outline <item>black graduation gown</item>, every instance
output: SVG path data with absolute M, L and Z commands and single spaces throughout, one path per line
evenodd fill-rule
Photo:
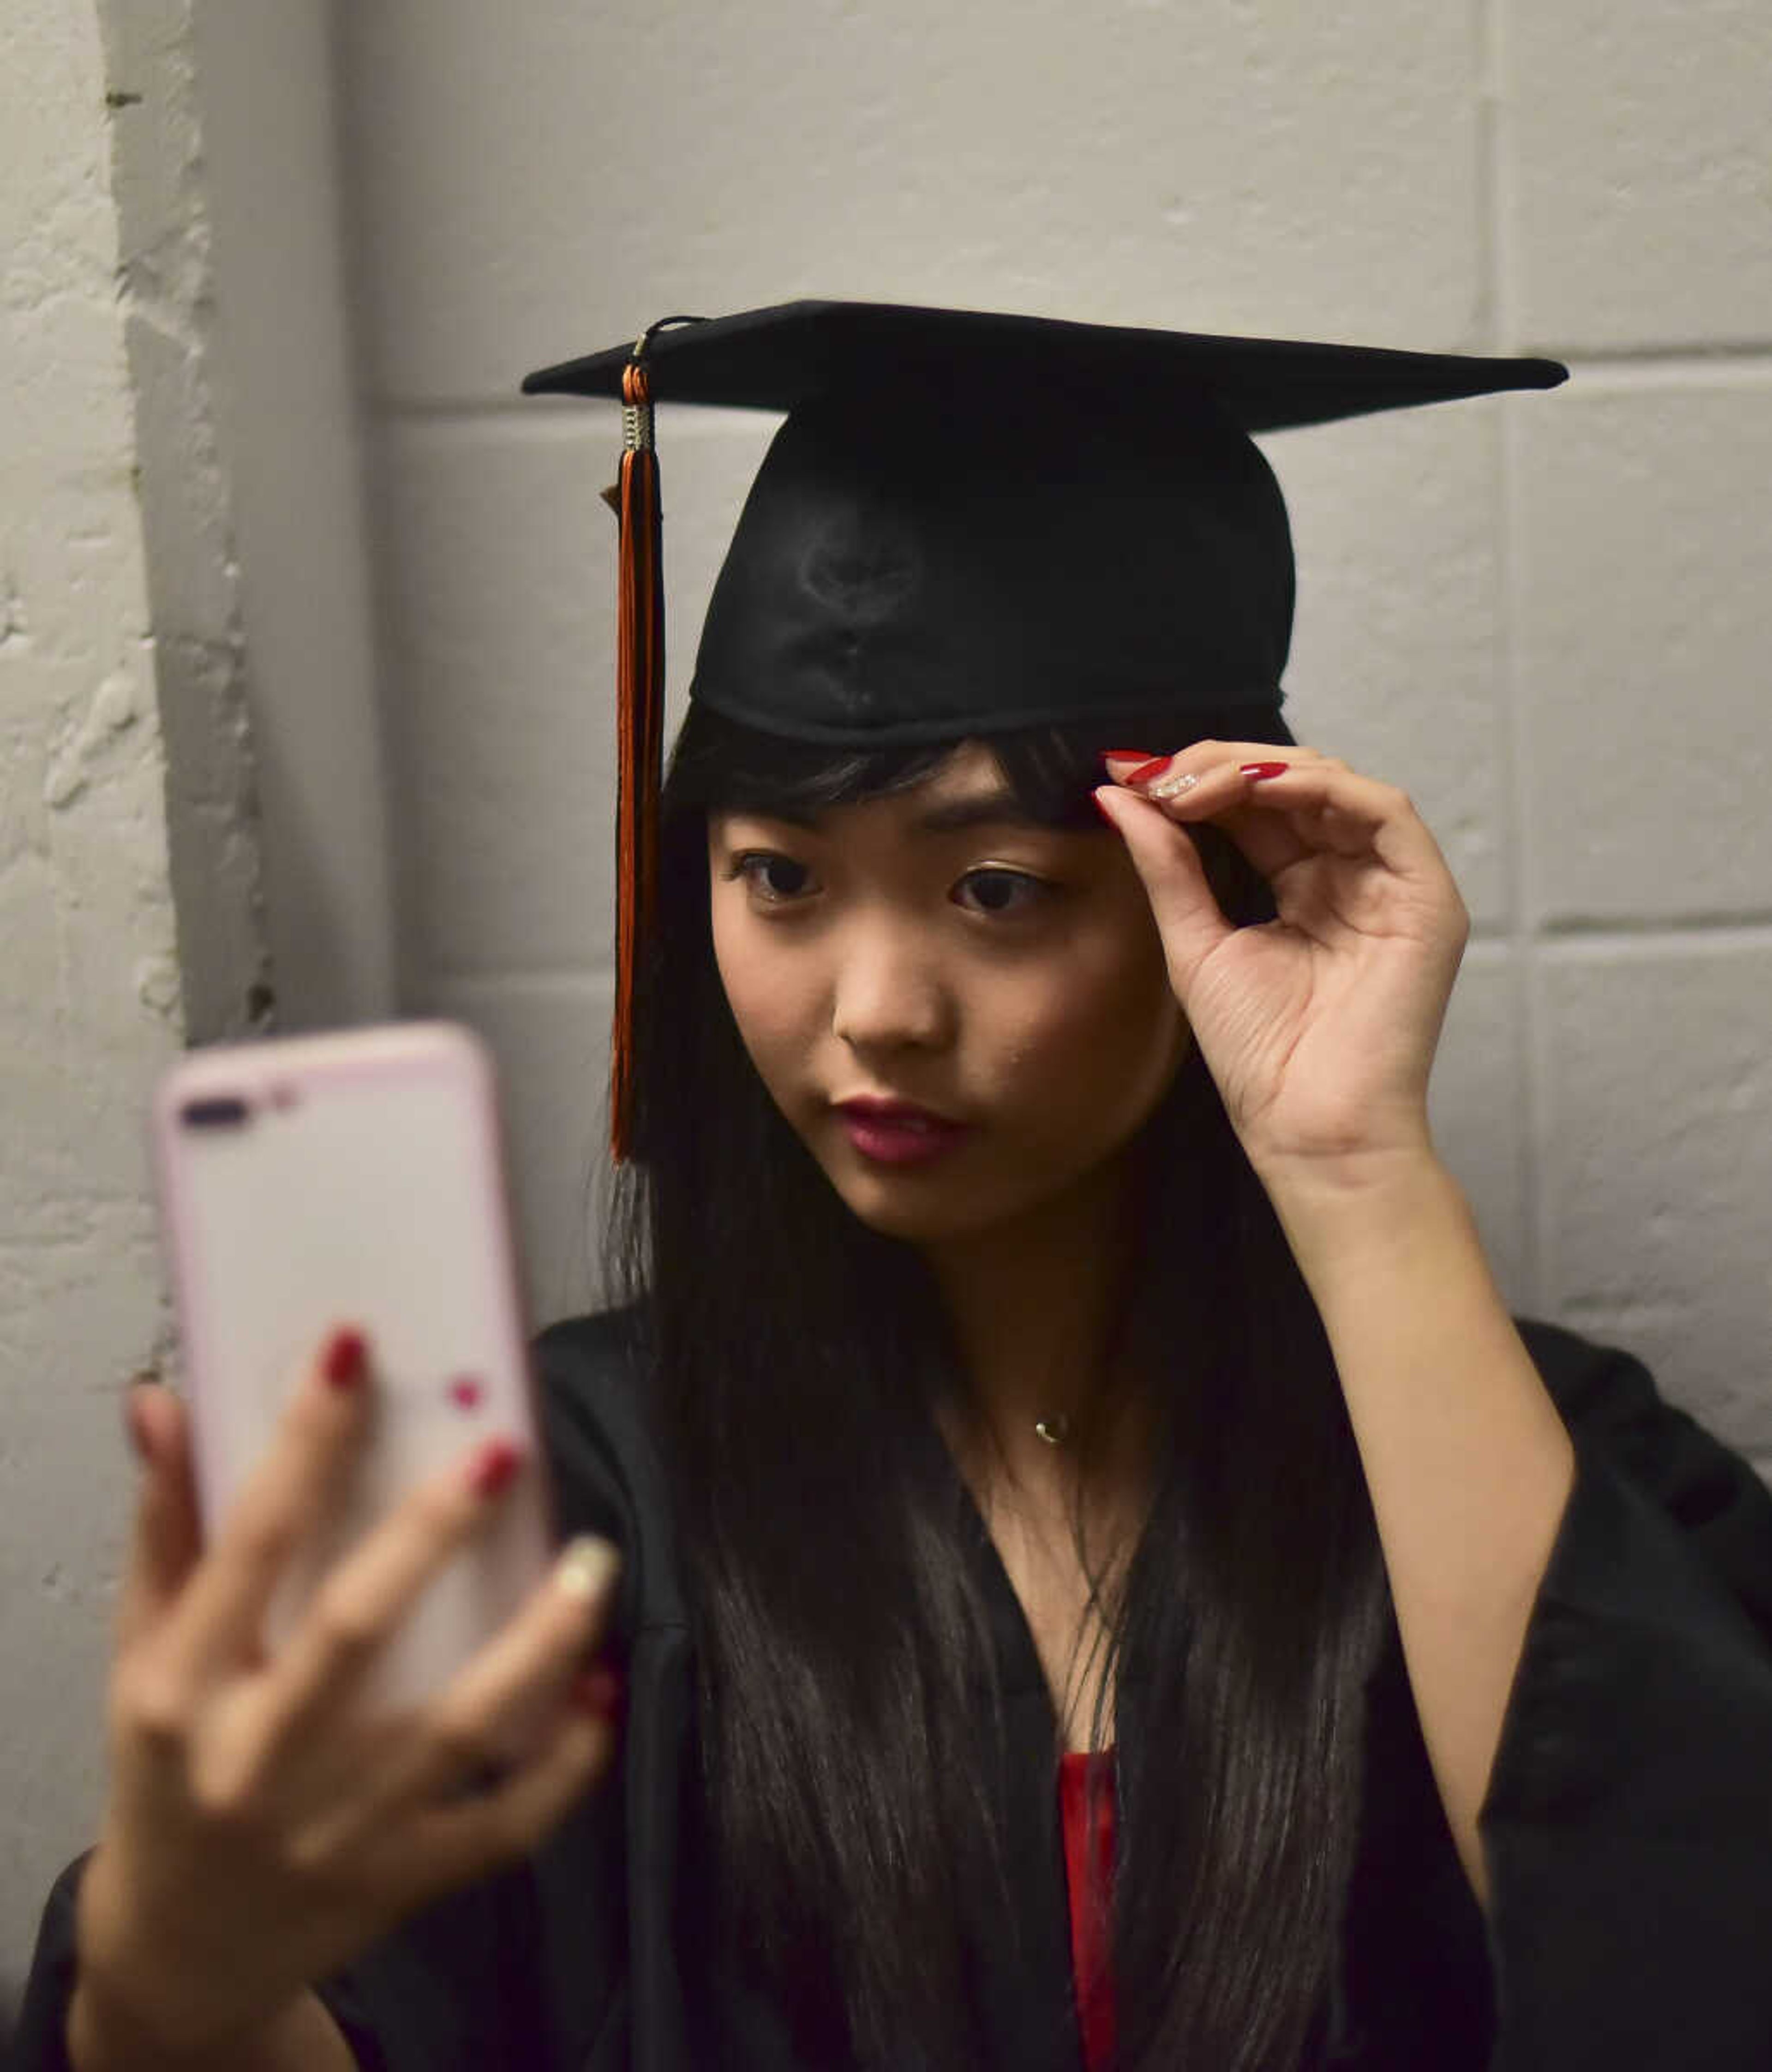
M 1310 2050 L 1310 2072 L 1766 2072 L 1772 2049 L 1772 1498 L 1749 1467 L 1659 1396 L 1638 1363 L 1548 1326 L 1524 1325 L 1526 1340 L 1576 1441 L 1577 1479 L 1531 1620 L 1480 1824 L 1493 1893 L 1486 1921 L 1462 1874 L 1428 1764 L 1393 1624 L 1370 1692 L 1362 1834 L 1326 2028 Z M 694 1918 L 705 1863 L 694 1745 L 693 1659 L 659 1464 L 643 1425 L 627 1324 L 605 1316 L 555 1326 L 537 1346 L 563 1528 L 604 1531 L 627 1549 L 618 1622 L 627 1657 L 628 1705 L 620 1768 L 525 1864 L 434 1905 L 322 1989 L 364 2066 L 380 2072 L 800 2071 L 779 2018 L 712 1959 Z M 1026 1622 L 981 1523 L 974 1554 L 993 1621 L 1009 1718 L 1005 1797 L 1019 1932 L 981 1916 L 980 1994 L 997 2066 L 1022 2072 L 1079 2072 L 1049 1702 Z M 76 1862 L 56 1884 L 46 1910 L 18 2037 L 19 2072 L 66 2072 L 60 2039 L 69 1981 Z

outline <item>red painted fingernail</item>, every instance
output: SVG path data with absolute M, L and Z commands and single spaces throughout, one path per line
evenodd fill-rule
M 1255 781 L 1269 779 L 1286 773 L 1291 766 L 1283 762 L 1271 761 L 1249 763 L 1240 767 L 1240 773 Z
M 1127 761 L 1141 763 L 1153 759 L 1152 751 L 1142 750 L 1111 750 L 1100 752 L 1103 761 Z
M 521 1449 L 507 1439 L 488 1440 L 475 1456 L 469 1470 L 468 1481 L 473 1493 L 483 1498 L 489 1498 L 502 1491 L 515 1477 L 524 1459 Z
M 355 1328 L 347 1327 L 336 1330 L 328 1342 L 323 1356 L 323 1367 L 325 1379 L 331 1386 L 343 1390 L 353 1389 L 361 1385 L 367 1374 L 367 1342 L 363 1334 Z
M 1166 771 L 1174 760 L 1173 755 L 1165 754 L 1145 761 L 1128 774 L 1122 781 L 1129 785 L 1139 785 L 1150 783 Z
M 603 1718 L 613 1717 L 620 1711 L 625 1697 L 625 1680 L 619 1671 L 606 1667 L 599 1667 L 577 1676 L 571 1688 L 572 1700 L 578 1708 Z

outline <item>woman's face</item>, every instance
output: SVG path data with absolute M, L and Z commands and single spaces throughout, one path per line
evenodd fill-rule
M 1153 1110 L 1182 1056 L 1186 1037 L 1146 897 L 1123 844 L 1110 833 L 1053 829 L 1025 819 L 987 749 L 968 743 L 915 789 L 798 820 L 737 810 L 709 816 L 713 938 L 721 976 L 745 1046 L 771 1094 L 849 1207 L 870 1227 L 915 1244 L 975 1235 L 1046 1205 L 1114 1158 Z

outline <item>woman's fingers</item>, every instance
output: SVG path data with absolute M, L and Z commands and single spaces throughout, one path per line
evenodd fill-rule
M 1257 743 L 1203 742 L 1141 767 L 1116 755 L 1107 759 L 1116 782 L 1096 795 L 1123 834 L 1149 893 L 1178 993 L 1186 1008 L 1202 965 L 1233 933 L 1210 895 L 1184 830 L 1208 822 L 1226 832 L 1272 888 L 1281 922 L 1300 938 L 1342 948 L 1379 939 L 1462 944 L 1463 911 L 1441 851 L 1406 794 L 1308 748 L 1272 749 Z
M 1108 758 L 1108 767 L 1117 783 L 1149 800 L 1180 824 L 1211 820 L 1230 834 L 1256 869 L 1272 882 L 1292 863 L 1326 852 L 1348 857 L 1371 856 L 1395 869 L 1408 870 L 1437 857 L 1437 849 L 1405 793 L 1307 747 L 1200 742 L 1153 765 L 1128 767 L 1124 758 Z
M 175 1613 L 167 1646 L 173 1670 L 200 1676 L 218 1662 L 249 1660 L 256 1654 L 269 1601 L 294 1549 L 330 1508 L 328 1497 L 367 1422 L 371 1383 L 369 1350 L 361 1334 L 347 1327 L 335 1332 L 302 1377 L 285 1412 L 276 1439 L 243 1487 Z
M 539 1755 L 487 1792 L 423 1815 L 413 1838 L 408 1874 L 416 1894 L 448 1890 L 531 1852 L 582 1794 L 604 1775 L 615 1751 L 618 1730 L 611 1710 L 594 1702 L 567 1707 L 552 1739 Z
M 1108 773 L 1116 783 L 1161 808 L 1168 817 L 1182 824 L 1211 820 L 1232 838 L 1254 869 L 1269 880 L 1309 849 L 1285 821 L 1245 810 L 1276 771 L 1326 761 L 1317 750 L 1301 746 L 1207 740 L 1137 766 L 1117 755 L 1106 758 Z
M 1233 931 L 1211 892 L 1199 854 L 1189 835 L 1150 802 L 1124 790 L 1104 786 L 1096 795 L 1103 811 L 1121 834 L 1145 889 L 1162 942 L 1171 983 L 1184 1005 L 1194 976 L 1201 964 Z
M 1298 874 L 1319 894 L 1324 883 L 1338 884 L 1342 896 L 1335 902 L 1341 919 L 1361 927 L 1381 912 L 1395 920 L 1404 908 L 1420 915 L 1459 906 L 1455 886 L 1438 845 L 1404 791 L 1326 759 L 1288 767 L 1281 775 L 1256 783 L 1232 835 L 1252 856 L 1260 829 L 1274 830 L 1272 839 L 1293 852 L 1265 870 L 1276 893 L 1282 919 L 1298 917 L 1317 901 L 1292 886 L 1288 874 L 1292 865 L 1323 858 L 1338 860 L 1327 880 L 1314 870 Z
M 391 1830 L 411 1838 L 407 1861 L 391 1867 L 393 1877 L 410 1878 L 414 1895 L 446 1889 L 532 1849 L 570 1804 L 606 1770 L 615 1744 L 621 1679 L 611 1669 L 583 1670 L 586 1651 L 606 1626 L 621 1561 L 610 1543 L 588 1536 L 571 1542 L 530 1601 L 386 1750 L 376 1767 L 372 1791 L 343 1807 L 331 1823 L 310 1833 L 307 1845 L 324 1855 L 349 1854 L 354 1843 Z M 538 1751 L 512 1766 L 509 1753 L 513 1737 L 528 1744 L 540 1738 Z
M 487 1522 L 506 1489 L 526 1465 L 510 1443 L 494 1438 L 410 1491 L 397 1508 L 329 1571 L 265 1679 L 261 1696 L 269 1734 L 281 1742 L 298 1735 L 308 1721 L 342 1702 L 390 1638 L 410 1606 L 446 1562 Z
M 410 1618 L 417 1597 L 493 1515 L 522 1462 L 515 1447 L 481 1450 L 418 1486 L 326 1568 L 286 1640 L 266 1659 L 264 1616 L 291 1562 L 315 1557 L 369 1419 L 367 1348 L 343 1334 L 298 1383 L 270 1448 L 199 1559 L 183 1414 L 155 1396 L 131 1416 L 148 1470 L 127 1603 L 134 1646 L 121 1652 L 110 1683 L 113 1785 L 97 1863 L 109 1877 L 113 1975 L 143 1980 L 142 2000 L 224 2030 L 374 1941 L 413 1907 L 529 1850 L 608 1766 L 616 1733 L 606 1675 L 571 1705 L 561 1700 L 607 1614 L 613 1550 L 581 1545 L 429 1704 L 354 1704 L 352 1685 Z M 491 1766 L 492 1788 L 463 1794 Z
M 514 1618 L 461 1671 L 429 1708 L 406 1757 L 390 1766 L 377 1795 L 382 1807 L 430 1803 L 504 1761 L 512 1737 L 552 1709 L 606 1623 L 621 1558 L 606 1540 L 587 1536 L 572 1541 L 557 1558 L 550 1576 Z
M 117 1623 L 117 1647 L 129 1646 L 164 1618 L 201 1559 L 201 1531 L 185 1409 L 170 1389 L 154 1383 L 132 1383 L 125 1400 L 124 1413 L 132 1445 L 142 1469 L 130 1552 L 121 1593 Z
M 1246 771 L 1326 762 L 1322 752 L 1301 745 L 1279 746 L 1252 742 L 1230 742 L 1211 739 L 1194 742 L 1179 750 L 1146 758 L 1121 751 L 1109 752 L 1103 759 L 1112 780 L 1165 804 L 1202 792 L 1221 802 L 1242 796 L 1248 787 Z

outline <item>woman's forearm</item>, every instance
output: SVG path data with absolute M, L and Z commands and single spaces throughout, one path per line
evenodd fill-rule
M 1574 1453 L 1568 1436 L 1495 1287 L 1464 1195 L 1442 1166 L 1427 1153 L 1355 1172 L 1329 1169 L 1269 1184 L 1269 1191 L 1328 1332 L 1373 1503 L 1407 1667 L 1429 1754 L 1461 1860 L 1480 1902 L 1489 1898 L 1477 1827 L 1528 1621 L 1573 1484 Z

